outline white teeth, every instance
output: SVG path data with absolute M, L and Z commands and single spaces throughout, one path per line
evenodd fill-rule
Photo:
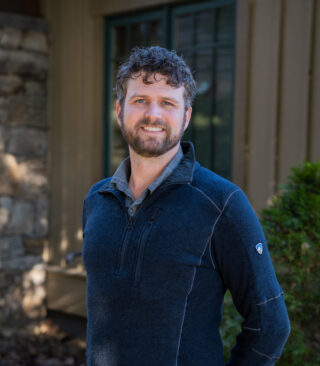
M 153 131 L 157 132 L 162 131 L 162 128 L 152 127 L 144 127 L 145 130 L 149 131 Z

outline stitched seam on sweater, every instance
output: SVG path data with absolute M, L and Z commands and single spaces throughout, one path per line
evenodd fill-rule
M 210 261 L 214 270 L 216 269 L 216 267 L 214 263 L 213 258 L 211 247 L 211 241 L 212 233 L 208 240 L 207 245 L 209 245 L 209 253 Z
M 176 356 L 178 360 L 180 349 L 181 340 L 183 325 L 184 327 L 185 313 L 186 315 L 187 306 L 189 295 L 191 292 L 193 288 L 194 284 L 194 282 L 197 270 L 197 266 L 194 271 L 194 274 L 192 279 L 192 283 L 190 289 L 186 298 L 183 315 L 183 319 L 182 319 L 180 331 L 178 343 L 178 351 Z
M 261 331 L 261 328 L 252 328 L 244 326 L 241 328 L 253 331 Z
M 230 194 L 226 200 L 222 210 L 219 209 L 220 213 L 215 222 L 213 226 L 209 241 L 211 243 L 211 239 L 213 235 L 216 225 L 220 217 L 221 217 L 224 210 L 229 200 L 233 194 L 234 193 L 237 191 L 240 191 L 240 189 L 237 189 L 230 193 Z M 210 246 L 209 251 L 210 255 L 210 259 L 213 266 L 214 271 L 216 268 L 215 263 L 214 265 L 213 257 L 211 249 L 211 244 Z
M 226 200 L 222 210 L 221 211 L 215 222 L 213 227 L 212 234 L 212 236 L 215 229 L 215 227 L 218 221 L 222 215 L 224 211 L 225 207 L 226 207 L 228 202 L 231 197 L 235 192 L 240 191 L 240 189 L 237 189 L 230 193 L 230 194 Z
M 209 202 L 219 211 L 220 215 L 222 212 L 221 210 L 216 204 L 207 194 L 197 187 L 191 184 L 190 184 L 192 187 L 198 191 L 209 200 Z
M 261 352 L 260 352 L 254 348 L 252 346 L 252 350 L 258 354 L 267 358 L 271 360 L 278 359 L 280 358 L 278 357 L 270 356 Z
M 237 188 L 232 192 L 230 194 L 226 200 L 222 211 L 218 218 L 216 220 L 212 234 L 212 236 L 216 225 L 228 203 L 231 197 L 234 193 L 238 191 L 241 192 L 241 189 Z M 250 281 L 249 279 L 250 287 L 250 291 L 253 291 L 253 294 L 255 291 L 252 279 L 253 275 L 254 274 L 250 273 Z M 246 257 L 249 264 L 250 262 L 250 260 L 248 254 L 246 250 L 245 249 L 243 253 Z M 259 318 L 261 321 L 261 308 L 257 308 L 260 310 Z
M 278 298 L 282 295 L 283 295 L 283 292 L 281 292 L 281 293 L 274 297 L 268 299 L 263 302 L 256 304 L 258 306 L 262 305 L 270 301 L 274 300 Z

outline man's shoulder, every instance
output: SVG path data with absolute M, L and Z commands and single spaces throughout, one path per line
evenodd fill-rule
M 221 209 L 222 209 L 229 196 L 235 191 L 242 189 L 230 180 L 204 167 L 197 164 L 194 174 L 193 178 L 192 185 L 201 191 L 217 204 L 216 205 Z
M 106 186 L 108 186 L 110 182 L 112 177 L 109 177 L 102 179 L 92 185 L 89 189 L 87 193 L 85 198 L 87 198 L 92 195 L 98 192 L 98 191 Z

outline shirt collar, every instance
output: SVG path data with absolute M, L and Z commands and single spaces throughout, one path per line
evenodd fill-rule
M 148 187 L 148 188 L 151 193 L 157 188 L 161 185 L 161 183 L 167 179 L 171 174 L 177 166 L 178 166 L 184 155 L 180 144 L 178 151 L 163 171 Z
M 184 155 L 180 163 L 172 173 L 166 180 L 166 184 L 179 183 L 188 183 L 192 181 L 195 168 L 200 165 L 195 161 L 195 155 L 194 148 L 192 143 L 188 141 L 182 141 L 181 144 L 182 151 Z M 101 187 L 99 191 L 100 193 L 109 192 L 114 192 L 115 188 L 114 185 L 110 185 L 113 178 L 107 180 L 105 184 Z M 123 164 L 127 166 L 128 163 L 123 162 Z M 125 160 L 129 159 L 129 157 L 126 159 Z M 120 167 L 116 170 L 120 169 Z M 130 173 L 128 173 L 128 177 Z
M 130 191 L 128 186 L 129 184 L 129 180 L 131 172 L 130 157 L 128 156 L 125 160 L 124 159 L 116 170 L 110 181 L 110 185 L 128 194 Z M 179 164 L 184 156 L 181 145 L 180 145 L 178 151 L 170 161 L 169 163 L 163 171 L 146 189 L 151 193 L 157 189 L 161 184 L 164 181 L 169 177 L 174 170 Z M 131 194 L 128 195 L 131 196 Z
M 130 157 L 128 156 L 127 158 L 122 161 L 112 177 L 110 183 L 111 186 L 120 190 L 125 191 L 128 187 L 129 180 L 131 172 Z

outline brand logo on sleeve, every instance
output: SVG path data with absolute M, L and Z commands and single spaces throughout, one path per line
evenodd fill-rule
M 261 255 L 263 252 L 263 244 L 262 243 L 258 243 L 256 246 L 256 248 L 257 252 Z

